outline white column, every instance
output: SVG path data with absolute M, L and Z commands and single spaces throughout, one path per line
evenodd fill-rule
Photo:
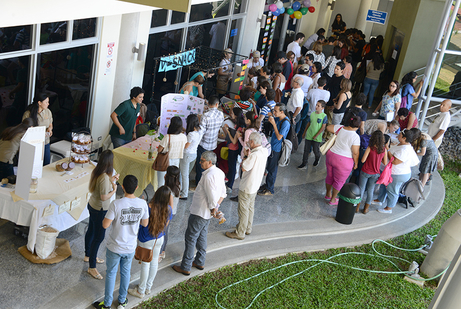
M 371 7 L 373 0 L 362 0 L 359 8 L 355 25 L 355 28 L 358 29 L 364 30 L 365 29 L 367 24 L 366 21 L 367 14 L 369 9 L 371 9 Z

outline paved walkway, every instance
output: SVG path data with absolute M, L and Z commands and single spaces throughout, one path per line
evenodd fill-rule
M 379 214 L 372 205 L 368 215 L 356 214 L 352 225 L 344 225 L 335 221 L 336 207 L 329 206 L 323 201 L 325 170 L 324 157 L 318 167 L 312 167 L 313 158 L 311 156 L 308 171 L 300 171 L 295 168 L 300 163 L 302 154 L 298 152 L 292 156 L 292 161 L 289 167 L 279 169 L 276 187 L 276 192 L 274 196 L 257 197 L 255 207 L 255 224 L 252 234 L 242 241 L 227 238 L 223 233 L 234 228 L 238 221 L 237 204 L 227 199 L 223 202 L 220 209 L 224 212 L 227 220 L 224 224 L 219 225 L 217 220 L 212 221 L 209 228 L 207 258 L 205 271 L 211 271 L 230 264 L 243 262 L 255 258 L 279 256 L 291 252 L 311 251 L 370 243 L 376 238 L 387 239 L 413 231 L 431 220 L 437 213 L 442 205 L 445 191 L 442 180 L 438 174 L 434 175 L 431 186 L 425 187 L 438 194 L 432 194 L 417 208 L 405 209 L 398 204 L 391 215 Z M 83 262 L 84 235 L 87 227 L 87 220 L 58 235 L 69 240 L 73 254 L 70 258 L 56 265 L 35 265 L 24 259 L 16 250 L 27 242 L 13 235 L 13 224 L 0 220 L 0 295 L 2 308 L 90 308 L 93 301 L 102 299 L 104 292 L 104 280 L 93 280 L 86 272 L 88 264 Z M 170 266 L 180 261 L 184 247 L 183 239 L 189 213 L 188 208 L 191 202 L 190 197 L 188 201 L 180 201 L 178 212 L 170 227 L 170 238 L 167 250 L 167 256 L 161 264 L 152 290 L 155 294 L 193 276 L 199 275 L 204 272 L 194 269 L 188 277 L 175 273 Z M 134 260 L 132 270 L 132 286 L 136 285 L 140 274 L 140 266 Z M 129 296 L 129 308 L 142 300 Z M 105 241 L 101 246 L 99 257 L 105 258 Z M 105 264 L 96 266 L 105 277 Z

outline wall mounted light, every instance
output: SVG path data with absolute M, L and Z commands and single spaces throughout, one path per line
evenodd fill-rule
M 262 23 L 260 24 L 260 28 L 264 29 L 266 25 L 267 16 L 264 14 L 262 14 L 261 18 L 257 18 L 257 22 L 258 22 Z
M 336 2 L 337 1 L 333 0 L 332 3 L 328 3 L 328 6 L 330 6 L 332 11 L 334 10 Z
M 132 50 L 133 53 L 138 53 L 137 60 L 139 61 L 143 61 L 145 57 L 146 49 L 146 44 L 144 43 L 139 43 L 139 48 L 133 47 Z

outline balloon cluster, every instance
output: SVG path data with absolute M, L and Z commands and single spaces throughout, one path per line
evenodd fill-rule
M 285 9 L 283 5 L 283 2 L 279 0 L 275 3 L 270 5 L 269 9 L 273 14 L 275 16 L 279 16 L 279 15 L 284 13 L 289 14 L 291 18 L 295 19 L 301 19 L 302 16 L 307 14 L 307 12 L 313 13 L 315 12 L 315 8 L 311 5 L 311 0 L 304 0 L 303 3 L 304 7 L 299 1 L 294 2 L 290 8 Z

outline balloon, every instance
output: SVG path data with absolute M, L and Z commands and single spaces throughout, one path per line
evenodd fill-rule
M 287 8 L 289 9 L 285 9 L 287 10 L 285 11 L 288 15 L 292 15 L 294 12 L 295 11 L 291 8 Z
M 308 9 L 310 13 L 314 13 L 315 12 L 315 8 L 312 6 L 310 7 L 308 8 L 310 9 Z
M 294 14 L 293 14 L 296 19 L 301 19 L 302 17 L 302 13 L 299 11 L 295 11 Z
M 273 12 L 275 12 L 277 10 L 277 6 L 274 4 L 273 4 L 269 6 L 269 10 Z
M 301 8 L 299 11 L 303 14 L 301 15 L 306 15 L 308 11 L 308 8 L 306 7 Z
M 303 2 L 305 7 L 307 7 L 307 8 L 311 6 L 311 1 L 309 0 L 304 0 L 304 2 Z
M 283 2 L 282 1 L 278 1 L 276 4 L 277 8 L 279 9 L 283 8 Z
M 277 10 L 273 12 L 274 17 L 275 16 L 279 16 L 280 14 L 279 9 L 277 9 Z
M 292 7 L 294 11 L 298 11 L 300 9 L 301 5 L 299 2 L 294 2 L 292 6 Z
M 290 18 L 295 19 L 294 15 L 292 15 L 294 14 L 290 15 Z
M 280 14 L 286 13 L 285 12 L 285 8 L 282 6 L 283 7 L 278 9 Z

